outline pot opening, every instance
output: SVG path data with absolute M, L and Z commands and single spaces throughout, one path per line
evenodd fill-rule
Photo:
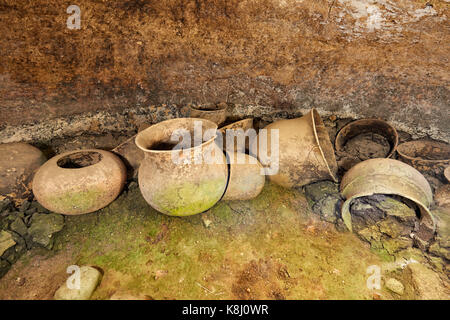
M 195 105 L 191 106 L 193 110 L 194 109 L 200 111 L 207 111 L 205 112 L 212 111 L 217 111 L 225 109 L 227 107 L 223 104 L 206 104 L 204 105 Z
M 103 157 L 101 153 L 95 152 L 78 152 L 76 153 L 70 154 L 62 158 L 57 161 L 57 165 L 62 168 L 69 169 L 76 169 L 91 166 L 101 161 Z
M 333 147 L 329 138 L 329 136 L 324 124 L 318 112 L 314 108 L 312 111 L 312 117 L 313 125 L 317 141 L 317 145 L 318 144 L 331 177 L 335 181 L 337 181 L 336 175 L 338 169 Z
M 139 133 L 136 138 L 136 143 L 138 147 L 145 151 L 168 151 L 193 148 L 201 145 L 206 142 L 215 138 L 215 130 L 217 129 L 217 125 L 210 121 L 204 119 L 190 118 L 180 118 L 161 122 L 150 127 Z M 207 130 L 214 130 L 214 136 L 205 134 Z

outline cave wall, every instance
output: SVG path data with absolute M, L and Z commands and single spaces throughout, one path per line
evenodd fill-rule
M 335 114 L 340 117 L 375 117 L 387 120 L 412 134 L 450 141 L 449 46 L 449 1 L 289 0 L 122 0 L 0 0 L 0 142 L 38 139 L 37 128 L 49 134 L 66 130 L 73 131 L 100 128 L 114 128 L 114 117 L 133 118 L 132 114 L 147 121 L 158 121 L 167 117 L 180 116 L 186 104 L 225 101 L 229 103 L 231 115 L 267 117 L 274 115 L 297 116 L 314 106 L 324 115 Z M 67 29 L 67 6 L 77 4 L 81 10 L 81 30 Z M 72 125 L 72 119 L 83 120 Z M 86 113 L 96 116 L 86 118 Z

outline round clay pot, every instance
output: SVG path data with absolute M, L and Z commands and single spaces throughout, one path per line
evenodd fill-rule
M 204 119 L 209 120 L 215 123 L 219 126 L 225 122 L 226 118 L 226 111 L 227 105 L 224 103 L 215 104 L 211 103 L 212 104 L 194 105 L 189 105 L 189 118 L 200 118 Z
M 33 175 L 38 168 L 47 160 L 43 153 L 38 149 L 26 143 L 9 143 L 5 144 L 0 144 L 0 198 L 7 197 L 14 201 L 16 205 L 20 205 L 22 202 L 30 197 L 32 193 L 32 186 L 31 186 Z
M 398 152 L 400 160 L 411 165 L 422 173 L 434 175 L 441 177 L 444 173 L 445 168 L 450 165 L 450 145 L 446 143 L 437 141 L 417 140 L 403 143 L 398 146 Z
M 230 163 L 230 175 L 228 184 L 223 200 L 247 200 L 252 199 L 258 196 L 262 190 L 265 184 L 265 178 L 264 169 L 257 159 L 249 155 L 242 153 L 226 152 Z
M 249 138 L 246 138 L 246 134 L 248 129 L 253 129 L 253 118 L 248 118 L 230 124 L 219 129 L 222 138 L 223 144 L 223 149 L 232 152 L 245 152 L 245 150 L 249 148 Z M 227 129 L 228 131 L 228 138 L 227 135 Z
M 265 131 L 258 133 L 258 138 L 250 142 L 251 155 L 257 156 L 263 166 L 273 168 L 268 173 L 269 179 L 275 183 L 288 188 L 294 187 L 298 187 L 322 180 L 332 180 L 336 182 L 337 166 L 333 148 L 327 131 L 318 112 L 313 108 L 309 113 L 302 117 L 294 119 L 277 121 L 265 127 Z M 272 156 L 272 142 L 277 133 L 272 130 L 278 130 L 278 172 L 272 170 L 277 167 L 276 151 Z M 264 143 L 264 133 L 267 132 L 267 143 Z
M 362 134 L 369 133 L 374 133 L 383 136 L 389 142 L 390 148 L 389 152 L 384 157 L 389 158 L 393 155 L 397 148 L 398 142 L 398 134 L 395 128 L 389 124 L 385 121 L 377 119 L 362 119 L 351 122 L 342 128 L 338 133 L 335 140 L 335 148 L 337 153 L 345 153 L 344 148 L 346 144 L 349 140 L 358 136 Z M 354 159 L 352 158 L 353 165 L 362 161 L 358 158 Z
M 54 212 L 67 215 L 78 215 L 93 212 L 105 207 L 113 201 L 120 193 L 124 185 L 126 178 L 126 168 L 122 161 L 114 154 L 107 151 L 96 149 L 87 149 L 67 152 L 56 156 L 45 163 L 37 172 L 33 181 L 33 192 L 38 202 L 47 209 Z
M 391 159 L 381 158 L 376 159 L 370 159 L 359 163 L 352 168 L 344 175 L 340 186 L 341 192 L 346 199 L 342 208 L 342 217 L 349 230 L 352 230 L 350 208 L 353 199 L 366 196 L 377 194 L 397 195 L 410 200 L 417 204 L 421 212 L 421 218 L 419 232 L 425 232 L 431 237 L 435 230 L 435 222 L 429 208 L 433 201 L 433 196 L 431 188 L 424 176 L 418 171 L 412 167 L 400 161 Z
M 164 121 L 154 125 L 138 133 L 135 141 L 137 146 L 146 153 L 140 167 L 138 175 L 140 190 L 145 200 L 154 208 L 164 214 L 175 216 L 187 216 L 204 212 L 216 204 L 222 197 L 226 188 L 228 177 L 228 168 L 225 155 L 215 142 L 217 126 L 214 122 L 208 120 L 196 118 L 182 118 Z M 191 143 L 197 136 L 198 142 Z M 184 140 L 183 134 L 190 135 Z M 181 145 L 177 143 L 182 138 Z

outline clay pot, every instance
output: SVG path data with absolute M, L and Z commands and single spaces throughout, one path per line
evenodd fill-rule
M 0 199 L 7 197 L 14 201 L 16 205 L 20 205 L 25 200 L 31 197 L 32 186 L 31 186 L 33 175 L 38 168 L 47 160 L 43 153 L 38 149 L 26 143 L 8 143 L 6 144 L 0 144 Z
M 37 172 L 33 180 L 33 192 L 38 202 L 43 206 L 49 210 L 57 213 L 69 215 L 78 215 L 93 212 L 105 207 L 113 201 L 120 193 L 124 185 L 126 178 L 126 168 L 120 159 L 112 153 L 107 151 L 96 149 L 87 149 L 67 152 L 56 156 L 45 163 Z
M 450 184 L 447 184 L 440 186 L 436 191 L 434 196 L 436 204 L 441 207 L 450 207 Z
M 359 135 L 367 133 L 375 133 L 384 137 L 389 142 L 390 148 L 389 152 L 384 157 L 389 158 L 393 155 L 397 148 L 398 142 L 398 134 L 395 128 L 386 122 L 382 120 L 376 119 L 361 119 L 350 123 L 343 127 L 338 133 L 335 140 L 335 148 L 338 155 L 345 152 L 344 148 L 346 144 L 350 139 L 354 138 Z M 359 158 L 352 157 L 351 161 L 353 165 L 361 161 Z M 347 154 L 344 155 L 348 156 Z
M 450 182 L 450 166 L 448 166 L 444 171 L 444 175 L 448 182 Z
M 187 216 L 200 213 L 209 209 L 219 201 L 225 192 L 228 176 L 228 168 L 223 151 L 216 145 L 215 140 L 217 125 L 212 121 L 196 118 L 182 118 L 164 121 L 154 125 L 137 134 L 135 143 L 146 154 L 139 169 L 138 178 L 141 192 L 145 200 L 154 208 L 164 214 L 175 216 Z M 189 139 L 183 140 L 176 146 L 183 133 L 183 129 L 185 134 L 189 134 Z M 191 139 L 197 136 L 200 140 L 191 146 Z M 175 142 L 171 139 L 174 135 L 179 134 Z M 196 134 L 195 129 L 201 129 L 202 133 Z M 178 149 L 181 145 L 184 149 Z
M 244 153 L 249 147 L 249 138 L 246 138 L 246 134 L 248 129 L 253 129 L 253 121 L 252 117 L 247 119 L 241 120 L 230 124 L 219 129 L 222 135 L 223 143 L 223 149 L 232 152 L 240 152 Z M 229 140 L 226 135 L 227 130 L 231 130 L 232 135 L 229 135 Z
M 226 111 L 227 105 L 224 103 L 215 104 L 211 103 L 212 104 L 196 105 L 189 105 L 189 118 L 200 118 L 204 119 L 209 120 L 215 123 L 219 126 L 225 122 L 226 118 Z
M 397 151 L 399 155 L 400 160 L 411 165 L 422 173 L 426 174 L 435 175 L 439 177 L 443 176 L 445 168 L 450 165 L 450 145 L 444 142 L 420 140 L 411 141 L 400 144 Z
M 336 182 L 337 166 L 333 148 L 327 131 L 318 112 L 313 108 L 309 113 L 302 117 L 294 119 L 277 121 L 265 127 L 267 134 L 267 143 L 264 143 L 264 132 L 259 132 L 258 138 L 253 141 L 250 146 L 251 154 L 257 156 L 262 165 L 265 167 L 271 181 L 285 187 L 298 187 L 312 183 L 317 181 L 330 179 Z M 276 151 L 272 156 L 272 149 L 276 144 L 272 145 L 272 141 L 276 135 L 272 130 L 278 129 L 279 142 L 278 140 L 279 158 L 278 165 L 279 169 L 277 174 L 273 169 L 277 167 L 276 160 Z M 266 169 L 270 167 L 270 172 Z
M 226 152 L 230 163 L 230 175 L 228 185 L 223 200 L 247 200 L 252 199 L 258 196 L 262 190 L 265 184 L 265 176 L 263 167 L 256 158 L 243 153 Z
M 380 158 L 376 159 L 370 159 L 359 163 L 349 170 L 344 176 L 340 186 L 341 192 L 346 199 L 342 208 L 342 217 L 349 230 L 352 230 L 350 208 L 353 199 L 370 195 L 377 194 L 397 195 L 410 200 L 417 204 L 421 212 L 421 218 L 419 232 L 427 233 L 427 237 L 421 237 L 421 239 L 428 241 L 435 231 L 435 222 L 429 208 L 433 201 L 433 197 L 431 187 L 423 175 L 418 171 L 412 167 L 400 161 L 391 159 Z

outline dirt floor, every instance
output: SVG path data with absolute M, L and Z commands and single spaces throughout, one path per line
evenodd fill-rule
M 293 190 L 287 190 L 269 183 L 255 200 L 221 202 L 206 213 L 184 218 L 170 217 L 158 213 L 146 204 L 135 184 L 108 207 L 96 213 L 78 216 L 66 216 L 66 227 L 55 237 L 55 250 L 34 249 L 25 254 L 0 281 L 0 299 L 51 299 L 56 290 L 68 276 L 65 269 L 70 265 L 94 265 L 103 269 L 104 277 L 91 299 L 108 299 L 113 295 L 129 294 L 147 299 L 374 299 L 374 293 L 366 287 L 367 276 L 366 271 L 370 265 L 380 265 L 384 262 L 353 234 L 347 232 L 339 233 L 333 225 L 319 220 L 309 209 L 303 193 Z M 393 298 L 388 291 L 379 293 L 385 299 Z

